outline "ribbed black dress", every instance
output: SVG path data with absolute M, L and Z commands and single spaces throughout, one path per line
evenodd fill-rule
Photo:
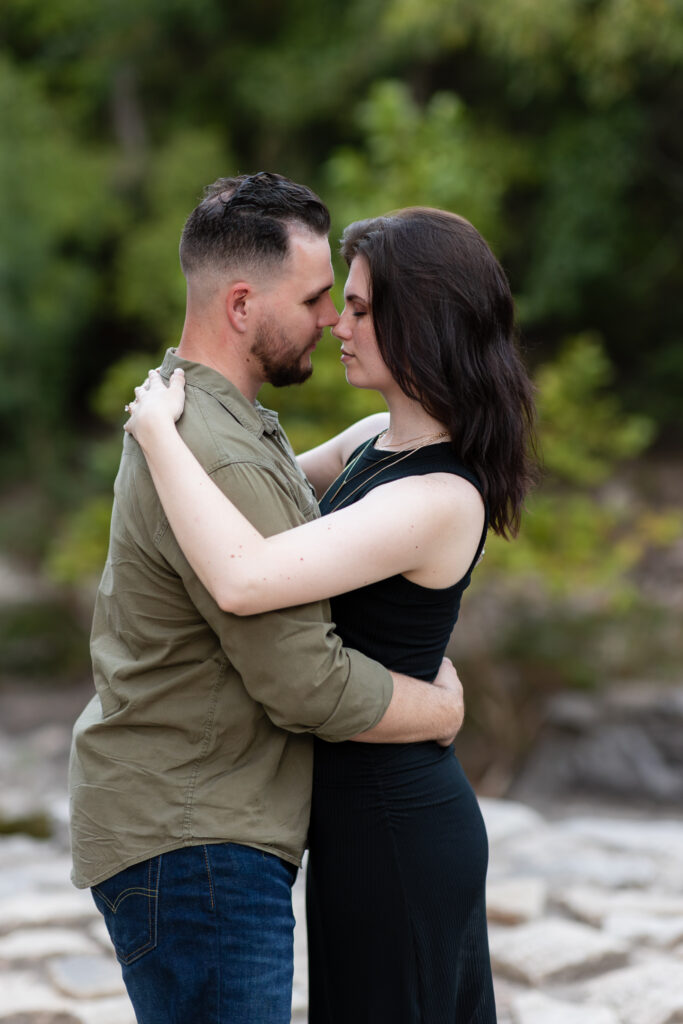
M 496 1018 L 486 929 L 485 886 L 488 850 L 485 828 L 477 801 L 452 749 L 429 742 L 406 744 L 325 743 L 316 740 L 307 886 L 309 953 L 309 1024 L 494 1024 Z M 394 670 L 430 681 L 436 675 L 458 614 L 460 599 L 484 544 L 486 525 L 471 568 L 461 581 L 445 589 L 425 589 L 399 575 L 332 599 L 333 620 L 346 645 L 360 650 Z M 404 451 L 389 457 L 369 444 L 348 473 L 348 482 L 338 489 L 343 473 L 320 504 L 323 515 L 337 507 L 346 496 L 345 507 L 382 483 L 408 476 L 447 471 L 466 478 L 481 490 L 476 477 L 456 461 L 449 443 L 428 445 L 406 457 Z

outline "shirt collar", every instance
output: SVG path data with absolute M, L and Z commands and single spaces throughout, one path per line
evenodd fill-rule
M 160 370 L 162 377 L 169 378 L 175 368 L 179 367 L 184 370 L 187 384 L 204 391 L 215 399 L 244 427 L 257 437 L 261 437 L 264 433 L 273 434 L 279 432 L 279 421 L 277 413 L 264 407 L 257 400 L 253 405 L 233 383 L 216 370 L 203 364 L 187 360 L 178 356 L 175 349 L 168 349 Z

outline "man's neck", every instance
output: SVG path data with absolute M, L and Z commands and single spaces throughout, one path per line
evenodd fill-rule
M 247 356 L 247 362 L 233 351 L 228 344 L 216 344 L 213 338 L 207 339 L 184 331 L 175 353 L 181 358 L 210 367 L 227 379 L 253 404 L 264 381 L 254 374 L 252 368 L 253 362 Z

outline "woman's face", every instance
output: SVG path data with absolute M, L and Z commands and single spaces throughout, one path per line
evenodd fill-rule
M 373 389 L 384 392 L 394 381 L 379 351 L 371 313 L 369 268 L 365 257 L 359 255 L 352 260 L 344 291 L 345 306 L 337 323 L 332 329 L 332 334 L 341 341 L 341 361 L 345 364 L 347 381 L 355 387 Z

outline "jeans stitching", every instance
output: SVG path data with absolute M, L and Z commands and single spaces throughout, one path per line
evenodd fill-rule
M 214 890 L 208 853 L 207 847 L 205 844 L 202 848 L 204 857 L 209 886 L 210 898 L 210 906 L 212 910 L 215 910 Z
M 122 902 L 130 895 L 140 895 L 155 898 L 158 894 L 158 890 L 142 887 L 131 887 L 121 892 L 117 897 L 115 901 L 111 901 L 101 890 L 98 886 L 94 886 L 94 890 L 113 913 L 116 914 Z
M 157 942 L 156 933 L 156 914 L 158 910 L 158 903 L 159 881 L 162 856 L 148 862 L 148 887 L 130 887 L 122 891 L 114 902 L 110 901 L 99 887 L 93 887 L 93 891 L 96 892 L 112 913 L 116 915 L 123 901 L 130 895 L 141 895 L 147 897 L 148 905 L 148 939 L 134 950 L 125 954 L 116 952 L 122 963 L 127 964 L 136 958 L 140 953 L 145 952 L 155 947 Z M 155 860 L 157 865 L 156 880 L 154 883 L 152 876 Z M 152 915 L 153 907 L 155 915 L 154 920 Z

